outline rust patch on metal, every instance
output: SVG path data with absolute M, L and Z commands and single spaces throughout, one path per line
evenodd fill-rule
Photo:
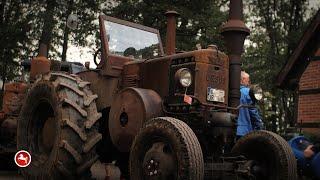
M 162 100 L 156 92 L 152 90 L 136 88 L 126 88 L 119 93 L 115 99 L 112 105 L 109 116 L 109 128 L 106 130 L 110 132 L 111 139 L 113 143 L 120 151 L 125 152 L 129 151 L 133 140 L 135 136 L 142 126 L 143 126 L 144 122 L 154 117 L 158 117 L 162 114 L 162 110 L 161 105 Z
M 2 124 L 2 120 L 3 122 L 6 116 L 4 112 L 0 111 L 0 125 Z
M 230 7 L 229 13 L 229 17 L 228 22 L 223 25 L 221 33 L 224 37 L 226 44 L 226 46 L 229 52 L 229 57 L 230 61 L 229 68 L 229 106 L 233 107 L 237 107 L 239 105 L 240 93 L 240 82 L 241 60 L 241 55 L 243 52 L 243 47 L 245 38 L 250 34 L 250 30 L 246 26 L 243 21 L 243 5 L 242 0 L 238 0 L 236 1 L 230 1 L 229 7 Z
M 46 57 L 42 56 L 37 56 L 39 57 L 35 57 L 31 62 L 30 79 L 35 80 L 39 74 L 40 75 L 45 74 L 50 72 L 50 67 L 51 63 Z
M 18 115 L 21 107 L 22 105 L 23 100 L 25 96 L 26 91 L 28 87 L 28 85 L 24 83 L 15 82 L 11 83 L 5 84 L 2 108 L 3 113 L 7 115 Z
M 168 55 L 175 54 L 176 42 L 176 18 L 179 14 L 175 11 L 168 11 L 166 12 L 167 20 L 166 45 L 166 54 Z

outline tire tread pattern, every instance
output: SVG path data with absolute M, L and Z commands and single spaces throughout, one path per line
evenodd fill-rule
M 204 175 L 204 165 L 203 156 L 200 144 L 196 136 L 190 127 L 184 122 L 174 118 L 170 117 L 159 117 L 150 120 L 146 122 L 136 137 L 131 148 L 130 161 L 130 170 L 131 178 L 135 179 L 139 179 L 139 177 L 133 177 L 139 170 L 138 170 L 134 161 L 136 160 L 135 153 L 140 150 L 135 149 L 135 145 L 140 144 L 138 143 L 143 143 L 143 133 L 149 129 L 157 129 L 157 128 L 162 130 L 169 131 L 175 135 L 179 142 L 179 153 L 182 158 L 179 167 L 178 179 L 195 180 L 202 180 Z
M 239 154 L 245 153 L 244 150 L 246 148 L 248 141 L 251 141 L 255 139 L 266 140 L 270 143 L 270 145 L 274 147 L 276 152 L 278 153 L 278 155 L 281 166 L 280 174 L 278 175 L 278 179 L 281 180 L 296 180 L 297 178 L 297 166 L 295 157 L 290 146 L 289 145 L 282 137 L 275 133 L 269 131 L 263 130 L 259 130 L 261 131 L 254 131 L 250 133 L 239 139 L 237 143 L 235 145 L 232 150 L 232 152 Z M 256 147 L 251 147 L 254 148 Z
M 22 170 L 22 174 L 26 177 L 30 177 L 33 179 L 76 179 L 84 174 L 88 176 L 88 171 L 90 167 L 98 158 L 96 154 L 95 146 L 100 140 L 101 135 L 98 131 L 98 119 L 102 116 L 97 111 L 95 100 L 97 96 L 93 94 L 89 87 L 90 83 L 81 80 L 78 76 L 60 72 L 53 72 L 46 75 L 41 76 L 33 85 L 29 92 L 29 94 L 32 90 L 34 95 L 40 90 L 42 91 L 46 89 L 51 90 L 54 95 L 57 99 L 57 108 L 61 114 L 59 120 L 59 136 L 60 140 L 54 146 L 58 146 L 55 161 L 51 161 L 53 165 L 46 168 L 39 166 L 34 166 L 31 168 L 26 168 Z M 87 144 L 91 145 L 85 151 L 83 147 Z M 20 144 L 24 147 L 29 146 L 25 144 Z M 27 103 L 25 108 L 30 108 Z M 85 126 L 89 122 L 90 126 Z M 21 142 L 25 143 L 27 141 L 23 140 Z M 34 101 L 30 98 L 29 102 Z M 87 100 L 85 105 L 83 101 Z M 23 120 L 23 116 L 19 118 Z

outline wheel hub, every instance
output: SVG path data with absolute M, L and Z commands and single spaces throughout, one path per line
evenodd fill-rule
M 152 159 L 149 160 L 151 161 L 148 161 L 145 168 L 146 168 L 147 175 L 151 176 L 155 176 L 158 175 L 159 171 L 159 162 L 156 161 Z
M 161 179 L 172 179 L 172 177 L 175 177 L 176 171 L 176 162 L 173 153 L 172 149 L 166 144 L 162 142 L 157 142 L 152 145 L 152 146 L 147 152 L 145 156 L 143 165 L 145 176 L 146 177 L 148 178 L 157 177 Z

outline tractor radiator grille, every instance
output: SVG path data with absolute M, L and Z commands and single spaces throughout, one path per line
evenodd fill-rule
M 123 86 L 126 87 L 138 87 L 138 83 L 139 79 L 138 75 L 126 75 L 125 77 L 124 75 L 123 82 Z

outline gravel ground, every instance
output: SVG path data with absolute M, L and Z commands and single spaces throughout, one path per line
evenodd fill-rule
M 0 171 L 0 180 L 23 180 L 23 177 L 19 175 L 17 171 Z
M 94 179 L 101 180 L 109 179 L 107 180 L 119 180 L 120 178 L 120 169 L 112 164 L 106 164 L 108 165 L 103 164 L 98 161 L 90 168 L 92 174 L 92 178 Z M 22 176 L 18 174 L 18 171 L 0 171 L 0 180 L 23 180 L 23 178 Z

